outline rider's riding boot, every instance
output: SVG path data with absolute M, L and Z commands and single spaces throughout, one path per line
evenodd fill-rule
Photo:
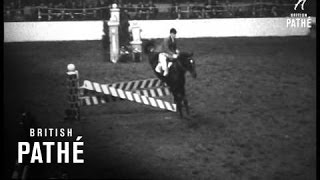
M 163 75 L 163 76 L 167 76 L 168 74 L 168 68 L 165 68 Z
M 164 73 L 163 71 L 163 76 L 167 76 L 169 72 L 169 69 L 167 65 L 167 62 L 165 61 L 166 62 L 162 64 L 162 66 Z
M 162 68 L 161 64 L 158 64 L 155 68 L 155 70 L 156 72 L 161 73 Z

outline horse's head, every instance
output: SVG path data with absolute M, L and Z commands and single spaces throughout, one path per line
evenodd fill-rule
M 193 78 L 196 78 L 197 76 L 196 68 L 195 64 L 195 60 L 191 57 L 193 57 L 193 53 L 192 53 L 183 52 L 179 54 L 178 59 L 179 62 L 185 71 L 189 71 Z

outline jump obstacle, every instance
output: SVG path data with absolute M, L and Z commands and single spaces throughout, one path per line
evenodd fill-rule
M 83 85 L 80 87 L 79 78 L 79 72 L 75 68 L 74 64 L 69 64 L 68 67 L 67 77 L 68 95 L 68 100 L 69 108 L 66 112 L 67 118 L 71 119 L 80 120 L 80 106 L 92 106 L 97 105 L 104 104 L 117 101 L 126 100 L 169 111 L 176 112 L 176 104 L 156 98 L 159 97 L 171 95 L 168 87 L 162 87 L 160 79 L 154 78 L 150 79 L 138 80 L 124 82 L 120 82 L 108 84 L 103 84 L 86 80 L 83 81 Z

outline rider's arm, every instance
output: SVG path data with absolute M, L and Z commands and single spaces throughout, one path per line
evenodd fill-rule
M 176 49 L 175 54 L 179 54 L 181 52 L 178 50 L 178 46 L 177 39 L 175 39 L 176 47 Z

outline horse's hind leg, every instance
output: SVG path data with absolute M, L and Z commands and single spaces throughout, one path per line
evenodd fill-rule
M 189 104 L 187 98 L 184 98 L 183 101 L 184 105 L 186 109 L 187 114 L 189 115 L 190 113 L 189 108 Z
M 177 109 L 179 113 L 181 118 L 183 117 L 182 107 L 182 103 L 183 102 L 179 101 L 177 103 Z

